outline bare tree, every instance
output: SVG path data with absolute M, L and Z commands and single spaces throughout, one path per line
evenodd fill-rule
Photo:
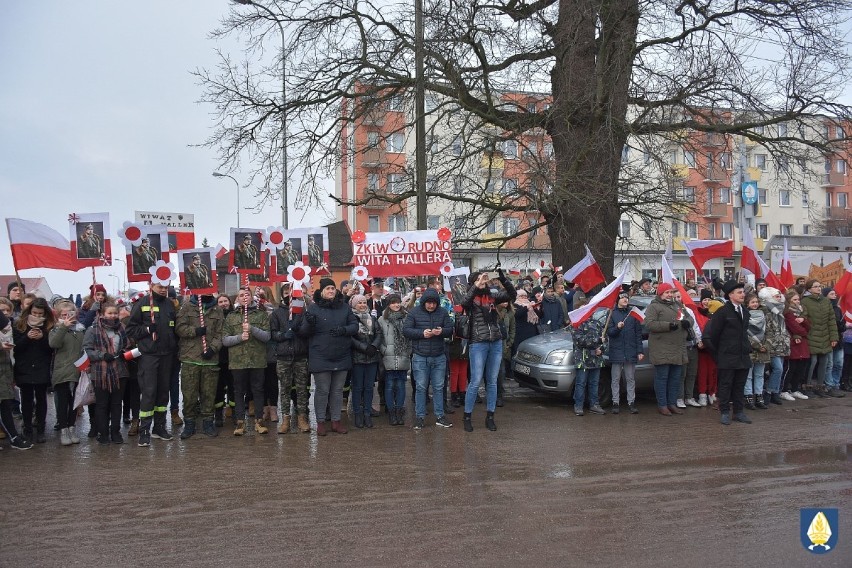
M 426 86 L 435 103 L 429 106 L 430 124 L 452 126 L 453 140 L 432 140 L 449 151 L 433 153 L 428 198 L 452 201 L 470 225 L 461 238 L 471 238 L 503 213 L 525 212 L 532 221 L 519 225 L 517 234 L 547 226 L 555 264 L 568 265 L 582 257 L 587 242 L 606 271 L 612 272 L 620 216 L 627 211 L 644 224 L 682 216 L 689 204 L 672 190 L 680 185 L 664 153 L 673 143 L 702 150 L 708 143 L 731 151 L 738 136 L 762 145 L 778 163 L 812 163 L 825 153 L 847 152 L 848 135 L 826 140 L 817 131 L 826 119 L 845 125 L 851 108 L 837 102 L 848 79 L 849 58 L 841 28 L 848 18 L 847 0 L 425 0 Z M 279 114 L 286 111 L 290 130 L 286 145 L 303 174 L 299 192 L 302 207 L 323 200 L 325 191 L 314 180 L 332 175 L 339 161 L 372 149 L 350 147 L 350 155 L 340 154 L 346 125 L 367 120 L 414 87 L 413 2 L 353 0 L 265 0 L 290 36 L 279 57 L 287 57 L 287 103 L 274 88 L 277 62 L 236 64 L 224 53 L 219 69 L 197 71 L 206 101 L 215 105 L 219 123 L 206 145 L 218 148 L 225 168 L 248 159 L 253 172 L 262 177 L 265 197 L 275 196 L 280 173 L 275 155 L 283 145 Z M 245 34 L 248 60 L 264 59 L 263 46 L 277 45 L 277 24 L 266 11 L 237 5 L 213 35 Z M 494 187 L 506 143 L 517 144 L 530 173 L 519 187 Z M 400 206 L 415 195 L 411 172 L 405 169 L 402 192 L 359 196 L 355 204 L 379 198 Z M 781 168 L 793 185 L 816 173 L 804 168 Z M 624 163 L 626 146 L 651 157 L 639 167 Z M 541 103 L 533 113 L 526 102 L 537 98 Z

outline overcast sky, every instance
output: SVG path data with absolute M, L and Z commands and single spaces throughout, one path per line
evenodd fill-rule
M 68 235 L 67 214 L 109 211 L 114 255 L 123 259 L 124 249 L 116 233 L 124 221 L 132 220 L 134 210 L 157 210 L 195 214 L 197 247 L 205 236 L 213 247 L 218 241 L 228 246 L 229 227 L 236 225 L 236 188 L 232 180 L 211 177 L 218 164 L 214 151 L 190 146 L 205 141 L 213 124 L 212 108 L 197 103 L 202 92 L 189 72 L 200 67 L 214 68 L 217 48 L 239 55 L 240 44 L 210 41 L 208 34 L 230 8 L 228 0 L 151 0 L 144 2 L 38 0 L 38 2 L 0 1 L 0 143 L 0 190 L 2 217 L 16 217 L 40 222 Z M 21 277 L 47 276 L 52 289 L 59 294 L 84 292 L 91 282 L 90 268 L 77 273 L 33 269 L 21 271 Z M 281 224 L 281 207 L 269 207 L 261 213 L 241 210 L 241 225 L 252 229 Z M 328 223 L 326 216 L 312 212 L 303 221 L 290 196 L 290 228 Z M 0 274 L 14 273 L 5 225 L 0 230 Z M 116 285 L 111 273 L 123 273 L 124 265 L 116 263 L 115 267 L 98 268 L 98 278 L 111 292 Z M 244 208 L 252 205 L 251 189 L 240 190 Z M 233 176 L 242 183 L 248 177 L 234 171 Z

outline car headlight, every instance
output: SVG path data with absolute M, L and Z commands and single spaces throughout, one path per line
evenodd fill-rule
M 560 365 L 564 364 L 570 360 L 570 355 L 572 353 L 568 350 L 555 350 L 548 354 L 544 362 L 545 364 L 552 365 Z

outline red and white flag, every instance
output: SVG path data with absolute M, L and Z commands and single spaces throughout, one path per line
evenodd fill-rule
M 684 240 L 683 243 L 691 261 L 698 271 L 701 272 L 705 263 L 711 259 L 720 258 L 729 258 L 733 256 L 733 240 Z
M 87 353 L 84 352 L 81 357 L 74 362 L 74 366 L 81 372 L 86 371 L 90 368 L 91 363 Z
M 786 289 L 778 276 L 773 272 L 762 258 L 759 255 L 757 258 L 760 270 L 759 274 L 766 282 L 769 287 L 775 288 L 783 292 Z
M 644 313 L 639 308 L 634 306 L 631 310 L 628 315 L 636 319 L 641 323 L 643 323 L 645 318 Z
M 520 276 L 521 272 L 521 270 L 519 269 L 509 269 L 508 272 L 510 275 L 519 276 Z
M 533 271 L 533 275 L 535 279 L 540 280 L 542 275 L 542 273 L 541 269 L 538 269 L 538 268 Z
M 698 324 L 699 328 L 703 330 L 708 319 L 700 313 L 697 306 L 694 301 L 680 281 L 674 277 L 673 271 L 670 267 L 669 263 L 664 253 L 662 257 L 662 281 L 672 285 L 680 292 L 682 304 L 686 307 L 693 313 Z
M 588 292 L 596 286 L 605 282 L 605 278 L 601 268 L 594 258 L 587 245 L 585 246 L 586 252 L 586 256 L 564 273 L 564 280 L 567 282 L 572 282 L 579 285 L 584 292 Z
M 784 287 L 779 289 L 783 291 L 791 287 L 796 282 L 793 274 L 792 267 L 789 255 L 787 239 L 784 239 L 784 246 L 780 274 L 780 280 Z
M 619 276 L 591 298 L 588 304 L 570 312 L 568 316 L 573 327 L 578 327 L 584 321 L 591 317 L 597 309 L 602 308 L 612 309 L 616 302 L 622 286 L 628 266 L 626 262 Z
M 7 217 L 6 221 L 14 267 L 17 271 L 30 268 L 48 268 L 73 271 L 77 269 L 71 254 L 71 247 L 68 238 L 47 226 L 39 223 Z
M 749 272 L 757 277 L 762 277 L 760 265 L 758 259 L 758 254 L 751 230 L 746 224 L 743 224 L 741 231 L 742 235 L 741 269 Z
M 215 257 L 217 260 L 224 256 L 229 252 L 227 248 L 225 247 L 220 243 L 218 243 L 215 249 Z
M 836 283 L 834 288 L 838 297 L 838 304 L 847 324 L 852 323 L 852 271 L 848 268 Z

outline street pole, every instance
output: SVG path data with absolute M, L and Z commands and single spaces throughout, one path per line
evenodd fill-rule
M 234 181 L 237 189 L 237 223 L 236 227 L 238 228 L 241 226 L 240 223 L 240 186 L 235 178 L 227 174 L 222 174 L 218 172 L 214 172 L 211 174 L 215 177 L 220 178 L 227 177 Z
M 282 171 L 283 175 L 282 186 L 282 225 L 285 230 L 289 228 L 288 221 L 288 174 L 287 141 L 286 98 L 286 60 L 285 56 L 286 42 L 286 37 L 283 26 L 274 12 L 266 6 L 253 0 L 232 0 L 236 3 L 243 5 L 251 5 L 258 9 L 266 12 L 278 26 L 281 36 L 281 69 L 282 81 L 281 125 L 282 147 Z
M 416 73 L 415 96 L 415 119 L 416 123 L 415 158 L 416 206 L 417 230 L 423 230 L 427 229 L 426 192 L 426 152 L 425 101 L 424 52 L 423 0 L 415 0 L 415 69 Z

